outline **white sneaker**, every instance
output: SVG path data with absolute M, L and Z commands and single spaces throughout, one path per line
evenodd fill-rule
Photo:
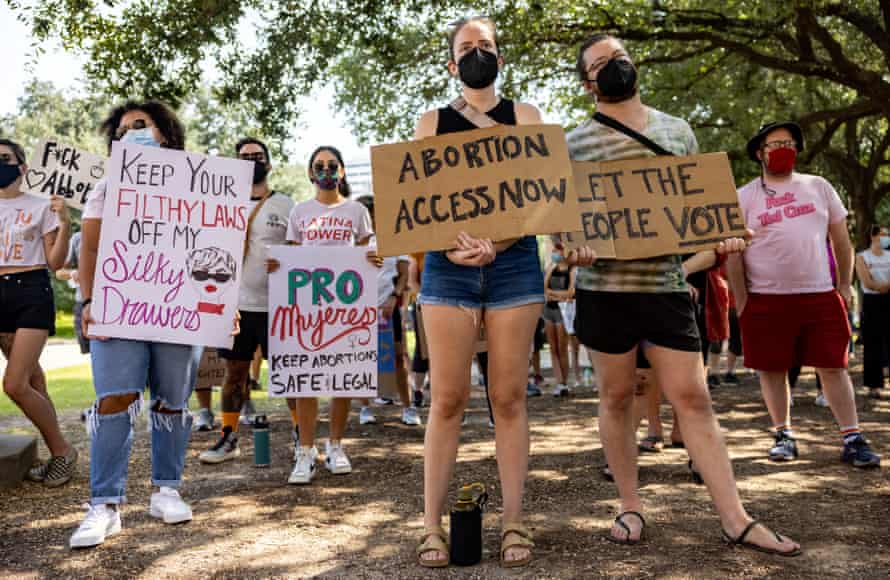
M 121 529 L 121 520 L 119 511 L 104 504 L 93 506 L 88 506 L 88 511 L 79 527 L 72 535 L 69 542 L 70 548 L 85 548 L 100 545 L 105 541 L 106 537 L 119 533 Z
M 288 479 L 288 484 L 299 485 L 310 484 L 316 473 L 316 460 L 317 450 L 314 448 L 307 448 L 301 447 L 298 451 L 295 460 L 295 465 Z
M 824 407 L 822 408 L 829 407 L 829 404 L 827 400 L 824 395 L 825 394 L 819 393 L 814 402 L 816 406 L 822 407 Z
M 350 461 L 348 457 L 340 444 L 333 445 L 328 441 L 326 448 L 325 466 L 333 475 L 347 474 L 351 473 L 352 469 Z
M 362 407 L 360 413 L 359 422 L 360 420 L 360 425 L 372 424 L 376 424 L 377 420 L 372 409 L 369 407 Z
M 405 407 L 402 412 L 402 423 L 406 425 L 415 426 L 422 426 L 422 421 L 415 407 L 411 406 L 412 407 Z
M 194 423 L 194 430 L 204 432 L 213 430 L 214 426 L 214 415 L 209 409 L 201 408 Z
M 380 406 L 384 406 L 393 405 L 394 403 L 393 399 L 391 399 L 383 397 L 376 397 L 373 402 L 377 405 Z
M 569 389 L 567 385 L 563 384 L 559 384 L 554 387 L 553 394 L 554 397 L 563 397 L 569 395 Z
M 238 436 L 232 432 L 230 427 L 226 427 L 223 435 L 217 443 L 212 447 L 199 455 L 199 459 L 202 463 L 211 464 L 217 464 L 235 458 L 240 457 L 241 451 L 238 445 Z
M 159 492 L 153 493 L 150 500 L 150 515 L 155 518 L 162 519 L 164 523 L 171 524 L 186 522 L 192 520 L 192 511 L 188 504 L 183 501 L 176 489 L 162 486 Z

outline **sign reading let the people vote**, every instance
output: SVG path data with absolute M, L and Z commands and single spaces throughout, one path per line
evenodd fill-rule
M 253 164 L 249 162 L 152 147 L 116 142 L 107 166 L 108 178 L 92 301 L 93 335 L 230 348 L 233 340 L 230 335 L 236 314 L 245 236 L 248 217 L 247 205 L 251 190 Z
M 711 248 L 727 238 L 745 236 L 745 226 L 729 161 L 725 153 L 713 153 L 684 157 L 665 156 L 606 162 L 574 162 L 576 187 L 581 207 L 581 230 L 562 235 L 563 240 L 569 248 L 585 245 L 592 247 L 600 258 L 639 259 L 662 255 L 689 253 Z
M 359 247 L 313 247 L 271 246 L 268 255 L 279 262 L 279 268 L 269 276 L 269 395 L 277 397 L 375 397 L 377 392 L 378 368 L 378 344 L 377 269 L 366 260 L 367 249 Z
M 458 235 L 462 230 L 473 236 L 497 241 L 526 235 L 565 232 L 568 224 L 580 224 L 577 198 L 563 129 L 556 125 L 535 125 L 515 126 L 499 125 L 494 127 L 433 137 L 415 141 L 372 147 L 371 154 L 378 247 L 381 255 L 391 256 L 410 252 L 442 250 L 453 247 Z
M 63 196 L 70 207 L 81 209 L 87 198 L 97 182 L 105 176 L 105 159 L 75 146 L 62 143 L 54 139 L 44 139 L 39 142 L 28 165 L 28 170 L 24 176 L 22 190 L 27 193 L 46 196 L 53 195 Z

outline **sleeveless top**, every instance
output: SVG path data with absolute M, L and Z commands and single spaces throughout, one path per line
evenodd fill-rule
M 570 284 L 571 268 L 564 271 L 558 269 L 554 269 L 550 276 L 549 283 L 549 290 L 561 291 L 565 291 L 569 289 Z M 546 305 L 551 308 L 558 308 L 558 301 L 548 301 Z
M 472 130 L 478 128 L 462 115 L 449 105 L 438 109 L 438 117 L 436 133 L 438 135 L 453 133 Z M 516 121 L 515 106 L 512 100 L 502 98 L 494 108 L 486 112 L 487 115 L 499 123 L 506 125 L 517 125 Z
M 873 279 L 879 283 L 886 283 L 890 282 L 890 251 L 885 250 L 881 256 L 876 256 L 869 248 L 859 254 L 863 259 Z M 861 284 L 863 293 L 868 294 L 877 294 L 879 293 L 868 288 Z

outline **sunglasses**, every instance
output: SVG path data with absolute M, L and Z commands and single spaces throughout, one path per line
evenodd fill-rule
M 226 273 L 217 273 L 211 274 L 207 271 L 203 270 L 197 270 L 191 273 L 193 278 L 197 281 L 202 282 L 212 279 L 219 283 L 224 283 L 230 280 L 232 276 Z
M 779 141 L 772 141 L 764 144 L 763 148 L 767 150 L 772 150 L 780 148 L 796 148 L 796 140 L 781 140 Z
M 123 125 L 119 126 L 115 132 L 114 137 L 117 140 L 121 139 L 129 130 L 138 130 L 153 126 L 153 125 L 149 123 L 142 119 L 137 119 L 130 125 Z
M 6 154 L 0 154 L 0 165 L 8 165 L 17 166 L 21 164 L 18 159 L 14 155 Z
M 332 160 L 327 163 L 327 170 L 330 172 L 334 172 L 338 171 L 339 167 L 339 163 Z M 318 162 L 314 164 L 314 169 L 316 173 L 320 173 L 325 171 L 325 164 L 322 162 Z
M 253 153 L 239 154 L 239 159 L 244 160 L 251 161 L 259 163 L 266 163 L 266 158 L 264 154 L 259 152 L 257 153 Z

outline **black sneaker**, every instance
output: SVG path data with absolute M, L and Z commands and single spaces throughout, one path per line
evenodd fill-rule
M 844 445 L 841 460 L 858 468 L 880 467 L 880 456 L 873 452 L 864 437 L 860 436 L 850 442 Z
M 238 443 L 238 438 L 236 434 L 232 432 L 231 427 L 225 427 L 222 436 L 218 442 L 208 450 L 201 453 L 199 456 L 200 462 L 208 464 L 217 464 L 239 457 L 241 453 Z
M 721 384 L 720 378 L 716 375 L 712 374 L 707 374 L 707 381 L 708 389 L 711 390 L 720 386 Z
M 777 433 L 775 436 L 775 445 L 769 450 L 769 459 L 773 461 L 792 461 L 798 457 L 798 450 L 796 444 L 796 440 L 785 433 Z
M 48 464 L 43 484 L 49 487 L 55 487 L 60 486 L 68 482 L 73 475 L 75 466 L 78 458 L 78 452 L 71 446 L 69 453 L 63 456 L 55 456 L 51 458 Z
M 413 390 L 413 405 L 418 408 L 422 408 L 424 404 L 424 395 L 422 390 Z
M 250 390 L 254 391 L 258 391 L 262 390 L 262 386 L 260 384 L 257 380 L 250 378 L 252 379 L 249 379 L 248 383 Z
M 732 373 L 726 373 L 721 379 L 722 383 L 730 385 L 739 385 L 740 381 L 736 374 Z

